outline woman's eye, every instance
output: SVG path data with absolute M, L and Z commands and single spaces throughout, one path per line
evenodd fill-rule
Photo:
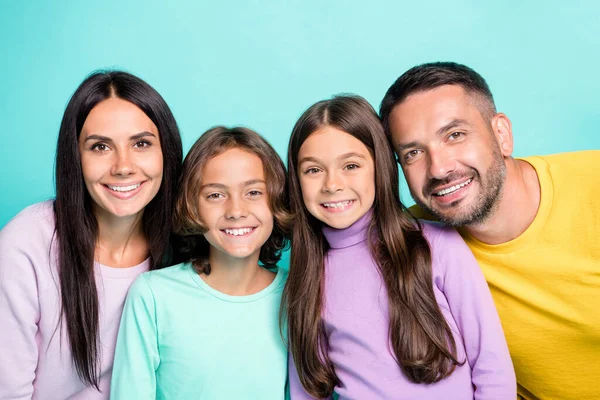
M 206 198 L 210 200 L 215 200 L 225 197 L 221 194 L 219 193 L 212 193 L 206 196 Z
M 347 170 L 354 170 L 360 168 L 360 166 L 358 164 L 352 163 L 347 165 L 344 168 Z
M 309 168 L 305 170 L 305 174 L 314 174 L 319 172 L 319 169 L 315 167 L 310 167 L 312 168 Z
M 134 146 L 138 148 L 144 148 L 152 146 L 150 145 L 152 144 L 148 141 L 146 140 L 141 140 L 137 142 L 136 142 Z
M 109 149 L 107 145 L 103 143 L 96 143 L 91 146 L 91 150 L 101 152 L 107 151 Z

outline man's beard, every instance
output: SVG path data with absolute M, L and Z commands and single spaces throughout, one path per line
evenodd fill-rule
M 471 176 L 473 180 L 472 184 L 478 181 L 480 185 L 481 190 L 474 202 L 463 211 L 452 216 L 448 216 L 439 211 L 429 207 L 418 199 L 411 190 L 411 194 L 416 203 L 424 210 L 446 225 L 456 227 L 481 223 L 485 221 L 495 210 L 501 198 L 506 174 L 506 168 L 504 160 L 497 147 L 494 150 L 492 164 L 482 176 L 477 170 L 470 168 Z M 469 174 L 461 173 L 460 175 L 452 174 L 443 179 L 431 179 L 427 184 L 426 188 L 432 188 L 441 185 L 446 184 L 464 177 L 469 176 Z M 452 203 L 449 207 L 460 207 L 459 200 L 456 204 Z M 427 189 L 425 193 L 431 193 L 431 190 Z

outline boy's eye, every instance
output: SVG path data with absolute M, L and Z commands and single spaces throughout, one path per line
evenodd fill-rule
M 107 151 L 109 149 L 107 145 L 103 143 L 96 143 L 91 146 L 91 150 L 101 152 Z

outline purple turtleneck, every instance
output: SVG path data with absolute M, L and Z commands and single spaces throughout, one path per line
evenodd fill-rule
M 325 282 L 323 318 L 329 343 L 329 355 L 340 382 L 335 389 L 341 400 L 352 399 L 368 400 L 387 399 L 436 399 L 455 400 L 478 399 L 511 400 L 516 398 L 515 375 L 498 315 L 485 280 L 473 255 L 463 240 L 453 229 L 433 223 L 423 222 L 425 236 L 431 246 L 433 288 L 437 302 L 455 338 L 459 361 L 465 361 L 462 366 L 458 366 L 450 376 L 434 384 L 412 384 L 401 372 L 390 349 L 389 334 L 388 299 L 385 285 L 367 245 L 367 229 L 372 213 L 368 213 L 350 227 L 339 230 L 327 226 L 322 229 L 330 247 L 325 259 Z M 293 361 L 290 359 L 290 390 L 292 400 L 313 398 L 305 393 L 299 381 Z

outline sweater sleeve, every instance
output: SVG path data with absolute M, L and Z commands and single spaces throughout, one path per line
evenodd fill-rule
M 6 225 L 0 233 L 0 321 L 2 325 L 0 332 L 0 399 L 31 399 L 33 394 L 33 383 L 38 360 L 39 351 L 36 337 L 40 315 L 37 280 L 35 265 L 36 256 L 32 253 L 37 251 L 47 255 L 48 249 L 41 249 L 44 243 L 39 243 L 40 249 L 36 248 L 35 237 L 31 235 L 32 226 L 26 226 L 27 219 L 18 217 Z
M 434 275 L 439 275 L 441 279 L 441 288 L 448 302 L 451 313 L 462 336 L 466 352 L 467 361 L 472 371 L 472 381 L 475 389 L 474 400 L 495 399 L 516 399 L 516 380 L 514 370 L 500 321 L 490 292 L 484 277 L 474 256 L 462 238 L 452 229 L 445 227 L 432 247 L 434 270 Z
M 143 399 L 154 399 L 156 395 L 156 371 L 160 363 L 158 348 L 158 340 L 155 301 L 153 293 L 144 274 L 138 277 L 129 290 L 121 320 L 116 347 L 112 377 L 110 398 L 114 400 L 138 398 Z

